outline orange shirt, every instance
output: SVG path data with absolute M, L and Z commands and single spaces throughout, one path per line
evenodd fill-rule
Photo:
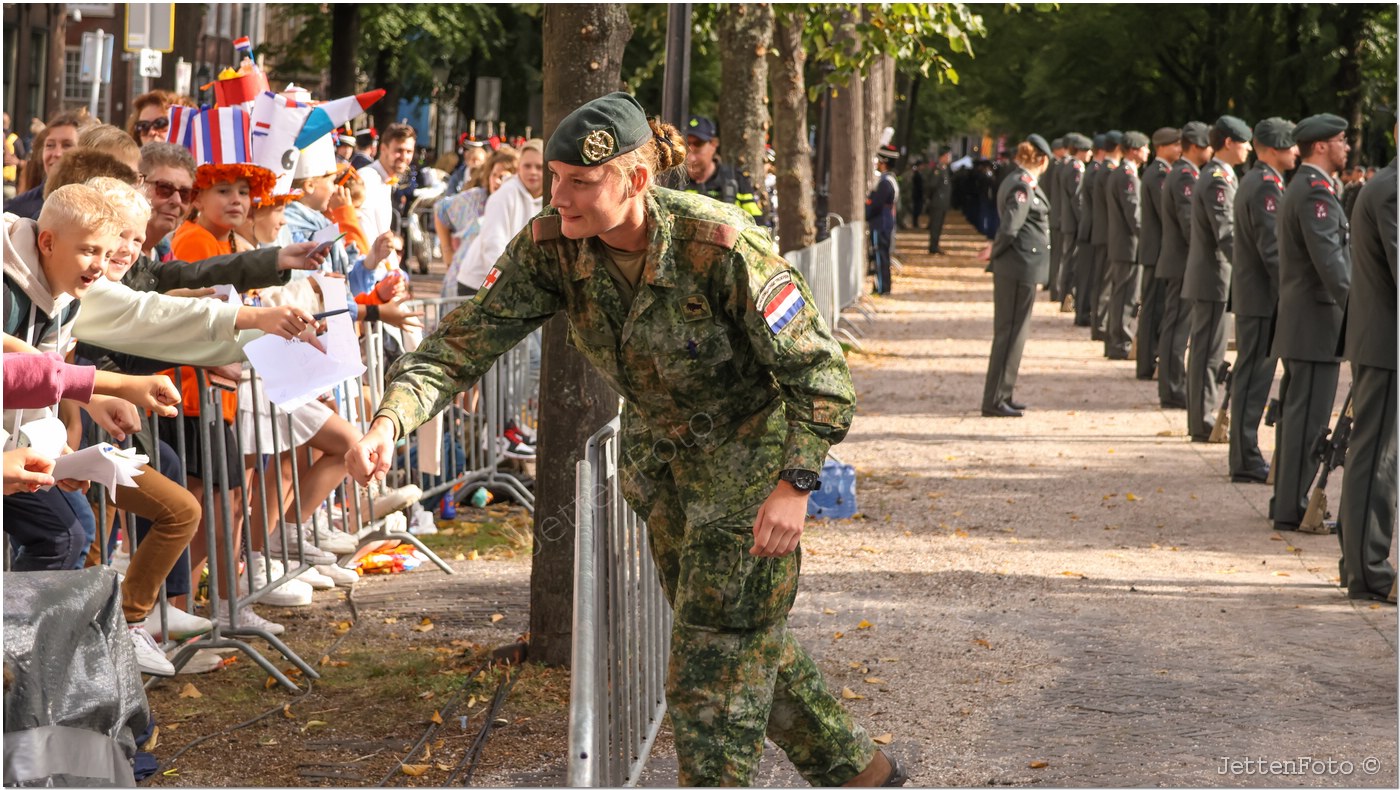
M 230 254 L 232 249 L 228 238 L 220 239 L 194 221 L 185 221 L 175 232 L 171 241 L 172 254 L 176 260 L 195 262 L 214 256 Z M 186 416 L 199 416 L 200 391 L 198 387 L 194 368 L 182 367 L 180 371 L 179 383 L 182 393 L 183 406 Z M 237 413 L 237 398 L 235 393 L 221 392 L 223 417 L 226 422 L 233 423 Z M 173 369 L 164 372 L 174 380 L 175 376 Z
M 361 255 L 368 255 L 370 251 L 369 241 L 365 238 L 359 219 L 357 210 L 351 203 L 325 212 L 326 216 L 338 225 L 339 229 L 346 234 L 345 242 L 347 246 L 353 243 L 359 250 Z

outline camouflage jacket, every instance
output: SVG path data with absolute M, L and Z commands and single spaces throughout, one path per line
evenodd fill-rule
M 377 414 L 392 420 L 400 437 L 442 409 L 454 393 L 473 384 L 499 356 L 560 310 L 568 315 L 570 340 L 625 400 L 623 477 L 633 506 L 645 516 L 646 488 L 670 470 L 692 523 L 713 520 L 760 501 L 773 489 L 779 469 L 820 470 L 830 445 L 843 439 L 854 412 L 854 390 L 842 352 L 817 312 L 806 283 L 773 248 L 768 235 L 737 208 L 705 197 L 656 187 L 645 199 L 650 248 L 630 309 L 606 267 L 602 244 L 595 238 L 572 240 L 562 236 L 557 212 L 548 206 L 509 244 L 473 300 L 449 315 L 415 352 L 404 355 L 390 371 L 392 380 Z

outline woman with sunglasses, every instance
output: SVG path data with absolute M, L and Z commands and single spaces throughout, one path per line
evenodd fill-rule
M 163 90 L 154 90 L 137 97 L 133 102 L 132 111 L 127 122 L 127 131 L 139 145 L 164 140 L 168 129 L 168 109 L 171 105 L 196 106 L 192 100 L 186 97 Z

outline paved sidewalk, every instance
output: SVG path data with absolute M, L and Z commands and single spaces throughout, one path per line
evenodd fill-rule
M 1337 589 L 1337 538 L 1272 532 L 1266 520 L 1269 488 L 1228 482 L 1225 446 L 1188 443 L 1184 412 L 1158 409 L 1155 383 L 1135 381 L 1133 363 L 1103 360 L 1100 347 L 1041 294 L 1016 395 L 1031 407 L 1023 420 L 981 419 L 979 405 L 991 335 L 991 278 L 974 259 L 980 241 L 960 219 L 950 219 L 948 257 L 927 256 L 923 231 L 901 233 L 897 253 L 906 265 L 851 365 L 859 395 L 859 417 L 836 455 L 858 469 L 862 520 L 808 524 L 801 588 L 791 625 L 825 670 L 834 689 L 860 695 L 847 708 L 876 735 L 889 734 L 920 785 L 1175 786 L 1397 786 L 1396 609 L 1349 600 Z M 804 784 L 771 743 L 759 783 L 771 786 Z M 652 787 L 675 783 L 674 752 L 663 738 L 643 780 Z M 1334 767 L 1294 765 L 1302 774 L 1261 773 L 1245 758 L 1338 760 Z M 1335 508 L 1341 479 L 1328 486 Z M 1273 431 L 1261 430 L 1267 456 Z

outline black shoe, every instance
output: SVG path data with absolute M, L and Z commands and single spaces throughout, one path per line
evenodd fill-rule
M 1274 531 L 1287 532 L 1298 531 L 1299 527 L 1299 524 L 1279 521 L 1275 521 L 1273 527 Z
M 1074 322 L 1074 326 L 1083 328 L 1085 327 L 1089 327 L 1091 323 L 1089 320 L 1081 320 L 1076 318 Z
M 1106 335 L 1098 330 L 1094 328 L 1091 332 L 1091 341 L 1102 342 L 1106 340 Z
M 1209 443 L 1209 434 L 1204 436 L 1200 436 L 1192 435 L 1189 440 L 1193 443 Z
M 1232 473 L 1231 480 L 1233 483 L 1258 484 L 1266 484 L 1269 472 L 1269 467 L 1266 463 L 1264 466 L 1238 473 Z
M 1151 381 L 1155 379 L 1155 373 L 1151 374 L 1143 375 L 1140 374 L 1136 376 L 1137 380 L 1144 381 Z
M 983 417 L 1023 417 L 1022 412 L 1003 402 L 992 408 L 983 408 L 981 412 Z
M 1171 401 L 1162 401 L 1160 404 L 1161 408 L 1166 409 L 1173 409 L 1184 410 L 1188 408 L 1187 404 L 1183 402 Z
M 1026 405 L 1017 402 L 1013 400 L 1008 399 L 1006 403 L 1010 408 L 1020 411 L 1024 411 L 1027 409 Z
M 881 753 L 884 754 L 891 767 L 890 773 L 886 780 L 880 785 L 884 787 L 897 787 L 904 786 L 910 780 L 907 772 L 896 757 L 881 750 Z

